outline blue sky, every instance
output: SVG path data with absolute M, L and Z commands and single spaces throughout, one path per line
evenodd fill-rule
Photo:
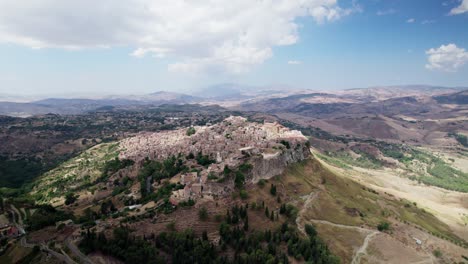
M 323 90 L 407 84 L 424 84 L 448 86 L 468 86 L 468 1 L 406 0 L 367 0 L 349 1 L 311 0 L 306 8 L 293 2 L 271 1 L 258 5 L 250 1 L 221 10 L 218 6 L 209 4 L 197 6 L 175 5 L 154 11 L 150 6 L 129 8 L 125 5 L 94 7 L 92 1 L 84 0 L 69 6 L 58 1 L 45 1 L 42 5 L 30 6 L 26 0 L 14 5 L 6 0 L 0 0 L 0 43 L 0 93 L 13 94 L 47 94 L 66 95 L 147 93 L 159 90 L 189 92 L 204 86 L 226 82 L 263 86 L 274 85 Z M 110 14 L 110 19 L 101 18 Z

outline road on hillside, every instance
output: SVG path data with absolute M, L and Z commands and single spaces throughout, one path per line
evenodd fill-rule
M 68 255 L 59 253 L 49 248 L 47 245 L 43 244 L 36 244 L 28 243 L 25 237 L 22 237 L 20 241 L 20 245 L 23 247 L 28 248 L 32 248 L 38 245 L 41 250 L 46 252 L 63 262 L 64 262 L 67 264 L 77 264 L 76 262 L 71 259 Z
M 65 242 L 65 245 L 70 249 L 72 253 L 80 259 L 82 263 L 89 264 L 95 264 L 91 260 L 78 249 L 71 239 L 67 238 Z

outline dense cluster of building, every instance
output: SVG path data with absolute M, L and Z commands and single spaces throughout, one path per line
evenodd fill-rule
M 210 126 L 198 126 L 194 127 L 195 131 L 194 135 L 188 135 L 187 130 L 183 129 L 153 133 L 143 133 L 133 137 L 125 139 L 120 142 L 121 149 L 120 156 L 121 159 L 131 159 L 137 161 L 147 158 L 162 160 L 174 155 L 176 156 L 180 154 L 187 155 L 191 153 L 195 155 L 199 153 L 203 155 L 208 155 L 220 162 L 233 157 L 243 151 L 247 151 L 264 154 L 265 150 L 271 149 L 278 145 L 281 139 L 296 142 L 304 142 L 306 139 L 299 130 L 291 130 L 277 123 L 266 123 L 262 124 L 249 122 L 243 117 L 231 116 L 218 124 Z
M 120 159 L 130 159 L 139 162 L 147 158 L 154 160 L 163 160 L 173 156 L 183 155 L 183 157 L 204 155 L 216 161 L 200 171 L 185 173 L 180 176 L 180 183 L 185 185 L 186 188 L 173 192 L 172 201 L 179 201 L 206 195 L 221 195 L 230 191 L 230 185 L 222 184 L 215 180 L 221 178 L 225 167 L 233 169 L 238 167 L 250 157 L 255 157 L 262 160 L 277 159 L 285 153 L 292 152 L 300 146 L 302 149 L 307 139 L 300 131 L 291 130 L 277 123 L 258 123 L 248 122 L 244 117 L 231 116 L 217 124 L 209 126 L 196 126 L 192 128 L 154 133 L 142 133 L 134 137 L 125 139 L 120 142 Z

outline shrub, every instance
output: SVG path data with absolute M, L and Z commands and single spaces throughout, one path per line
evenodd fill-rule
M 196 131 L 194 127 L 189 127 L 187 130 L 186 134 L 188 135 L 186 136 L 190 136 L 194 134 L 195 134 Z
M 67 193 L 65 197 L 65 204 L 68 205 L 72 204 L 76 201 L 79 196 L 77 195 L 72 194 L 74 193 Z
M 200 208 L 198 213 L 199 217 L 200 220 L 204 221 L 208 219 L 208 212 L 206 208 L 206 206 L 205 208 L 204 206 Z
M 166 228 L 170 231 L 175 231 L 175 221 L 172 221 L 166 225 Z
M 257 184 L 258 186 L 262 188 L 263 187 L 265 186 L 266 182 L 266 180 L 262 179 L 260 179 Z
M 389 223 L 385 221 L 382 222 L 377 225 L 377 229 L 382 232 L 390 230 L 390 223 Z
M 246 190 L 242 190 L 239 192 L 240 198 L 244 200 L 248 198 L 248 194 Z

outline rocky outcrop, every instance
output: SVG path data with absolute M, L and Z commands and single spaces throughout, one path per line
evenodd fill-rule
M 258 182 L 261 179 L 269 179 L 277 175 L 282 174 L 288 165 L 304 160 L 310 156 L 310 151 L 308 147 L 304 144 L 297 144 L 294 149 L 288 149 L 278 152 L 274 154 L 262 154 L 261 156 L 253 158 L 250 162 L 253 166 L 252 170 L 250 174 L 251 176 L 250 180 L 254 183 Z

